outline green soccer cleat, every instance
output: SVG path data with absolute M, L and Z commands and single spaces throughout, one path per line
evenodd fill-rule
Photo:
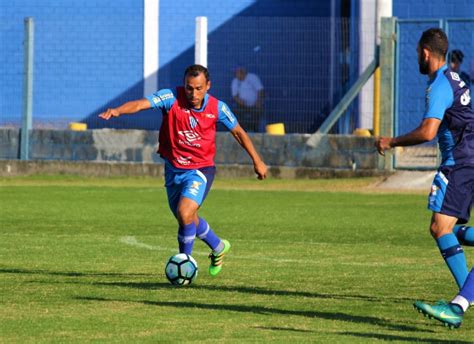
M 224 248 L 218 255 L 213 252 L 210 253 L 209 257 L 211 261 L 209 268 L 209 273 L 211 276 L 215 276 L 220 273 L 222 269 L 223 259 L 224 255 L 229 251 L 231 246 L 229 242 L 226 240 L 221 240 L 224 244 Z
M 456 311 L 452 305 L 447 303 L 444 301 L 439 301 L 433 306 L 427 304 L 417 300 L 414 304 L 415 309 L 422 313 L 427 317 L 431 319 L 435 319 L 443 323 L 447 328 L 448 326 L 450 329 L 459 328 L 463 320 L 463 315 Z

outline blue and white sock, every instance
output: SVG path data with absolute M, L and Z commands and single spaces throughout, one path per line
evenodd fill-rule
M 467 264 L 464 252 L 457 238 L 453 233 L 449 233 L 438 238 L 436 241 L 442 255 L 451 272 L 454 277 L 459 288 L 461 288 L 464 284 L 468 274 Z
M 197 236 L 202 240 L 214 251 L 218 251 L 219 245 L 221 244 L 221 240 L 213 231 L 210 227 L 208 223 L 202 218 L 199 218 L 199 222 L 196 231 Z
M 474 269 L 472 269 L 467 277 L 466 281 L 464 285 L 461 289 L 457 296 L 450 302 L 453 304 L 458 305 L 462 308 L 463 312 L 466 312 L 470 305 L 474 303 Z
M 193 221 L 192 223 L 182 226 L 179 227 L 178 232 L 178 237 L 179 249 L 180 253 L 184 253 L 190 255 L 191 255 L 196 235 L 196 226 Z
M 453 229 L 453 233 L 455 234 L 459 241 L 462 245 L 470 246 L 474 246 L 474 227 L 471 227 L 463 225 L 456 225 Z

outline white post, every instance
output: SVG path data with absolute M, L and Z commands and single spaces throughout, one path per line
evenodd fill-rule
M 20 155 L 21 160 L 29 160 L 29 134 L 32 128 L 32 117 L 33 95 L 33 84 L 34 50 L 34 21 L 32 17 L 28 17 L 24 19 L 24 61 L 23 94 L 23 109 L 21 134 Z
M 144 41 L 143 50 L 144 48 L 143 61 L 143 76 L 144 82 L 143 91 L 145 97 L 155 92 L 158 88 L 159 49 L 159 0 L 143 0 L 144 10 L 143 37 Z
M 208 26 L 207 17 L 196 17 L 195 45 L 195 64 L 198 64 L 207 67 L 207 31 Z
M 359 49 L 359 74 L 361 74 L 373 60 L 375 55 L 375 44 L 374 44 L 376 32 L 375 33 L 376 23 L 376 0 L 369 0 L 367 1 L 361 1 L 359 4 L 360 17 L 359 24 L 360 38 Z M 373 127 L 373 77 L 371 77 L 361 90 L 359 98 L 359 121 L 357 124 L 357 128 L 370 129 Z
M 377 0 L 376 8 L 377 14 L 376 35 L 376 44 L 380 46 L 381 28 L 381 18 L 384 17 L 392 17 L 393 9 L 393 5 L 392 0 Z

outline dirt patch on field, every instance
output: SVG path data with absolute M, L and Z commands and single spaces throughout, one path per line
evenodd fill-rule
M 381 178 L 372 184 L 368 189 L 372 192 L 395 193 L 417 193 L 427 194 L 430 190 L 433 179 L 436 172 L 434 171 L 398 171 L 387 177 Z

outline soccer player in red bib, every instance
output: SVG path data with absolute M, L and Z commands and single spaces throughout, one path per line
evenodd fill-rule
M 216 123 L 221 123 L 228 129 L 239 144 L 245 149 L 252 160 L 258 179 L 266 179 L 267 168 L 257 152 L 250 138 L 239 124 L 235 116 L 226 104 L 208 94 L 211 85 L 208 69 L 200 65 L 191 65 L 184 72 L 184 87 L 178 87 L 174 90 L 163 89 L 143 99 L 127 102 L 116 108 L 109 108 L 98 116 L 106 120 L 125 114 L 131 114 L 152 108 L 162 111 L 163 119 L 159 134 L 159 143 L 158 152 L 165 162 L 165 182 L 169 205 L 179 224 L 178 233 L 179 252 L 191 255 L 196 235 L 211 248 L 209 272 L 213 277 L 221 271 L 223 258 L 230 248 L 230 243 L 226 240 L 221 240 L 210 227 L 206 220 L 198 216 L 198 211 L 209 191 L 214 180 L 215 170 L 214 166 Z

